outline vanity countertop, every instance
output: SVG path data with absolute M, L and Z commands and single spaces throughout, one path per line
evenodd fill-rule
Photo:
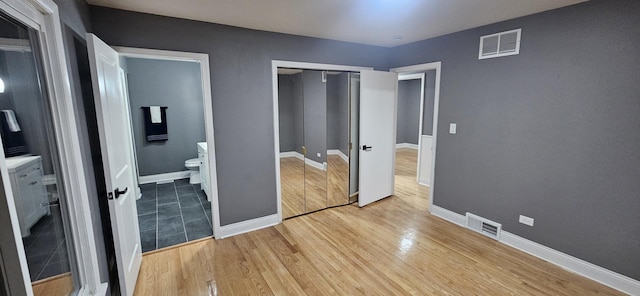
M 205 142 L 198 142 L 197 144 L 199 147 L 205 151 L 207 151 L 207 143 Z
M 7 167 L 10 173 L 14 171 L 19 167 L 23 165 L 41 158 L 41 156 L 14 156 L 16 157 L 12 157 L 6 158 Z

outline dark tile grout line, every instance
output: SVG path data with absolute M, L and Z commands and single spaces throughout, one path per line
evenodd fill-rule
M 188 242 L 188 240 L 186 228 L 183 215 L 182 208 L 180 201 L 180 196 L 177 191 L 177 188 L 175 180 L 173 182 L 174 190 L 176 194 L 177 201 L 180 212 L 180 217 L 182 221 L 183 229 L 185 238 L 185 242 Z
M 159 212 L 158 189 L 158 183 L 154 183 L 155 189 L 155 194 L 156 208 L 155 213 L 156 217 L 155 248 L 151 250 L 147 250 L 147 252 L 155 250 L 160 249 L 159 244 Z M 182 205 L 180 203 L 180 196 L 177 191 L 178 186 L 176 184 L 175 179 L 171 184 L 173 185 L 176 198 L 180 212 L 180 216 L 183 224 L 183 228 L 185 237 L 185 241 L 188 242 L 189 240 L 186 229 L 186 224 L 184 221 L 184 217 L 182 209 Z M 200 197 L 197 190 L 192 183 L 188 185 L 195 193 L 195 196 L 199 199 L 199 203 L 204 214 L 211 229 L 213 229 L 212 224 L 211 217 L 206 215 L 206 210 L 204 207 L 203 201 Z M 170 184 L 168 183 L 161 183 L 164 184 Z M 186 185 L 181 187 L 187 187 Z
M 42 267 L 38 273 L 36 277 L 36 280 L 38 280 L 44 270 L 51 261 L 51 260 L 57 253 L 62 244 L 62 241 L 60 241 L 54 252 L 50 255 L 47 261 Z

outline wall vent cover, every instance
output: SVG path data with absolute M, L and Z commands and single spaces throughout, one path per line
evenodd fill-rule
M 507 31 L 483 36 L 480 38 L 479 55 L 479 59 L 493 58 L 520 54 L 519 53 L 521 34 L 521 29 Z
M 466 227 L 484 235 L 494 239 L 499 240 L 501 231 L 501 224 L 489 220 L 467 212 L 466 215 Z

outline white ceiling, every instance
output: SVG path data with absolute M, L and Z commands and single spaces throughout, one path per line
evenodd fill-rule
M 531 14 L 586 1 L 587 0 L 86 0 L 91 4 L 148 13 L 203 21 L 261 30 L 285 33 L 391 47 Z

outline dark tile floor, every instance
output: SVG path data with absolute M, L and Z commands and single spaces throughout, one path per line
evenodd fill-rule
M 27 259 L 31 280 L 35 281 L 71 271 L 70 268 L 64 230 L 59 206 L 52 206 L 50 215 L 43 216 L 30 230 L 30 236 L 23 238 L 23 242 Z
M 213 235 L 211 219 L 211 207 L 204 192 L 200 188 L 200 184 L 193 185 L 189 184 L 188 179 L 180 179 L 171 183 L 161 184 L 141 184 L 142 197 L 137 202 L 137 208 L 143 252 L 146 252 Z

